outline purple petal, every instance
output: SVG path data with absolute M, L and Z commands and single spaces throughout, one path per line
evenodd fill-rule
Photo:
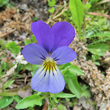
M 57 23 L 53 25 L 52 29 L 54 36 L 54 46 L 53 50 L 54 50 L 59 47 L 63 46 L 67 46 L 71 43 L 75 36 L 75 31 L 74 27 L 69 23 L 64 21 L 62 22 L 57 22 Z
M 32 43 L 27 45 L 23 48 L 22 53 L 26 61 L 30 63 L 39 65 L 43 63 L 47 56 L 49 56 L 49 55 L 46 50 L 39 45 L 34 43 Z
M 62 47 L 61 47 L 57 49 L 52 53 L 50 57 L 52 57 L 54 61 L 57 61 L 55 62 L 59 65 L 67 63 L 73 61 L 77 55 L 76 54 L 70 47 L 64 46 Z
M 54 40 L 53 34 L 50 27 L 50 26 L 45 23 L 41 21 L 38 21 L 31 24 L 31 29 L 36 38 L 39 45 L 40 45 L 48 51 L 46 52 L 49 52 L 50 54 L 52 47 L 53 49 L 53 46 L 54 42 L 53 44 Z
M 56 69 L 57 70 L 49 70 L 45 71 L 44 67 L 42 65 L 37 71 L 33 77 L 32 76 L 31 85 L 32 89 L 42 92 L 45 92 L 56 93 L 60 92 L 64 89 L 65 83 L 64 79 L 59 69 L 58 68 L 57 66 Z
M 62 91 L 63 90 L 65 86 L 65 82 L 63 77 L 62 74 L 58 68 L 57 66 L 56 69 L 54 72 L 51 72 L 50 77 L 49 86 L 49 90 L 48 91 L 52 93 L 58 93 Z M 54 74 L 53 75 L 53 73 L 54 73 Z

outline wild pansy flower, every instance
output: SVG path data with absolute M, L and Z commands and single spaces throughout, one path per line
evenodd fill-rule
M 64 21 L 62 22 L 58 22 L 55 24 L 54 24 L 52 28 L 48 25 L 45 23 L 41 21 L 39 21 L 32 23 L 31 28 L 31 29 L 36 38 L 38 42 L 38 44 L 33 43 L 26 45 L 22 51 L 22 53 L 26 61 L 32 64 L 41 65 L 41 66 L 36 72 L 32 78 L 31 83 L 32 90 L 33 89 L 41 92 L 45 92 L 56 93 L 60 92 L 64 89 L 65 83 L 64 79 L 61 72 L 60 71 L 57 66 L 58 65 L 64 64 L 70 62 L 75 59 L 76 55 L 76 53 L 69 47 L 67 46 L 71 43 L 75 36 L 75 30 L 73 26 L 69 23 Z

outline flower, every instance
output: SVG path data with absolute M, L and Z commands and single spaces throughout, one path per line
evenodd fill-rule
M 75 36 L 75 30 L 73 26 L 69 23 L 64 21 L 62 22 L 58 22 L 55 24 L 54 24 L 52 28 L 48 25 L 42 21 L 38 21 L 33 23 L 32 22 L 31 29 L 36 38 L 38 42 L 38 44 L 33 43 L 26 45 L 22 51 L 22 53 L 26 61 L 32 64 L 41 65 L 41 66 L 36 72 L 32 78 L 31 83 L 32 90 L 33 89 L 41 92 L 45 92 L 56 93 L 60 92 L 64 89 L 65 85 L 65 82 L 61 72 L 60 71 L 57 66 L 58 65 L 64 64 L 70 62 L 75 59 L 76 55 L 76 53 L 69 47 L 67 46 L 71 43 Z

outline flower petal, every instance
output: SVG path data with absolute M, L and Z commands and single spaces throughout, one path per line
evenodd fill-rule
M 77 55 L 76 54 L 70 47 L 64 46 L 62 47 L 61 47 L 55 50 L 50 56 L 51 57 L 52 57 L 55 62 L 56 60 L 56 64 L 60 65 L 63 64 L 73 61 Z
M 44 67 L 43 68 L 43 64 L 37 71 L 33 77 L 32 76 L 31 85 L 32 89 L 42 92 L 45 92 L 56 93 L 60 92 L 64 89 L 65 83 L 64 79 L 60 71 L 56 65 L 56 69 L 52 71 L 53 70 L 46 71 Z
M 53 50 L 54 50 L 59 47 L 63 46 L 67 46 L 71 43 L 75 36 L 75 30 L 73 26 L 69 23 L 65 21 L 61 22 L 57 22 L 57 23 L 53 25 L 52 30 L 52 31 L 54 35 L 54 39 L 55 37 L 54 42 L 54 46 Z
M 52 47 L 53 49 L 54 39 L 53 34 L 49 25 L 48 25 L 42 21 L 38 21 L 31 24 L 31 29 L 36 38 L 39 45 L 40 45 L 48 51 L 46 52 L 49 52 L 50 54 Z
M 39 65 L 43 63 L 47 56 L 48 58 L 49 55 L 46 50 L 39 45 L 34 43 L 32 43 L 27 45 L 23 48 L 22 53 L 26 61 L 33 64 L 38 64 Z
M 60 71 L 58 67 L 56 67 L 56 70 L 52 72 L 51 70 L 49 85 L 49 90 L 48 91 L 52 93 L 58 93 L 62 91 L 63 91 L 63 90 L 65 86 L 65 82 L 61 72 Z

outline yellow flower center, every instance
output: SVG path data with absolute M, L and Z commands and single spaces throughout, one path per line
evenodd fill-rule
M 56 64 L 54 60 L 52 58 L 48 57 L 47 57 L 43 65 L 44 69 L 47 71 L 51 70 L 51 71 L 55 70 L 56 66 Z

